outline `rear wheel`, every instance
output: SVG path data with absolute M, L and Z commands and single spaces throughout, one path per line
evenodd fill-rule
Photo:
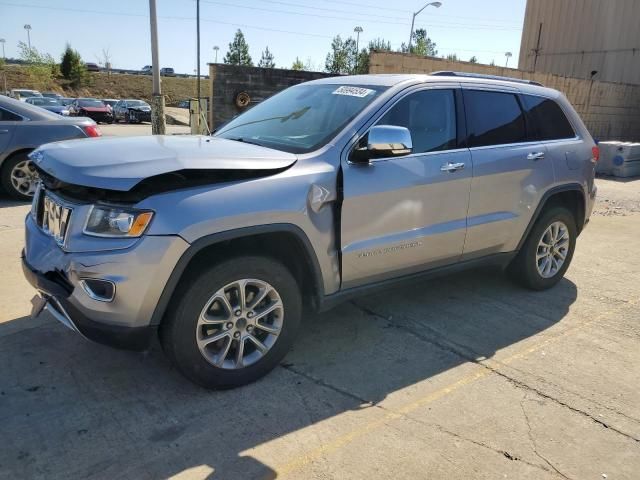
M 301 297 L 296 281 L 287 269 L 276 261 L 262 257 L 239 257 L 221 263 L 188 279 L 188 285 L 181 289 L 175 303 L 170 306 L 160 332 L 161 341 L 166 353 L 184 375 L 196 383 L 207 388 L 231 388 L 252 382 L 263 376 L 275 367 L 286 354 L 293 342 L 299 326 L 301 314 Z
M 568 268 L 572 259 L 575 247 L 577 232 L 575 219 L 571 211 L 563 207 L 558 206 L 549 208 L 536 222 L 520 251 L 509 267 L 509 272 L 512 278 L 525 287 L 536 290 L 542 290 L 550 288 L 560 281 Z
M 31 200 L 35 192 L 39 178 L 34 165 L 28 157 L 26 153 L 20 153 L 6 160 L 2 166 L 1 175 L 1 181 L 4 191 L 12 197 L 18 200 L 23 200 L 27 201 Z

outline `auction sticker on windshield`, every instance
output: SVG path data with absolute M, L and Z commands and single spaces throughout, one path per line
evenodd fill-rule
M 338 95 L 342 95 L 353 96 L 362 98 L 374 92 L 374 90 L 360 87 L 350 86 L 341 86 L 331 93 Z

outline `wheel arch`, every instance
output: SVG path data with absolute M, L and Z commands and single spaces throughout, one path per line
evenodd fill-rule
M 174 268 L 157 303 L 151 318 L 150 325 L 157 326 L 161 324 L 169 304 L 180 288 L 181 281 L 188 275 L 206 267 L 222 259 L 241 254 L 255 254 L 270 257 L 282 262 L 291 272 L 300 286 L 304 304 L 316 310 L 324 294 L 323 279 L 318 260 L 309 238 L 300 227 L 292 224 L 272 224 L 235 229 L 206 236 L 197 240 L 184 252 Z
M 33 151 L 36 147 L 21 147 L 17 149 L 10 152 L 3 156 L 0 160 L 0 167 L 5 164 L 5 162 L 18 155 L 23 154 L 27 154 Z
M 580 184 L 576 183 L 573 183 L 550 188 L 542 197 L 517 247 L 518 252 L 526 240 L 531 230 L 542 213 L 547 209 L 553 206 L 564 206 L 571 210 L 576 219 L 576 227 L 579 235 L 584 226 L 586 207 L 586 199 L 584 190 Z

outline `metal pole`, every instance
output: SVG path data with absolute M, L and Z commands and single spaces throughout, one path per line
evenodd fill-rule
M 28 44 L 29 50 L 31 50 L 30 35 L 30 29 L 27 29 L 28 40 Z
M 417 13 L 414 13 L 412 17 L 412 22 L 411 27 L 409 40 L 408 47 L 408 53 L 411 53 L 412 39 L 414 28 L 415 16 L 416 18 Z
M 153 78 L 152 87 L 152 134 L 157 135 L 164 135 L 166 132 L 166 123 L 164 113 L 164 98 L 161 92 L 161 85 L 159 59 L 157 25 L 157 21 L 156 0 L 149 0 L 150 16 L 151 45 L 152 55 L 152 74 Z
M 538 56 L 540 51 L 540 43 L 541 39 L 542 21 L 539 25 L 539 29 L 538 34 L 534 60 L 533 67 L 532 71 L 535 72 L 537 63 Z
M 197 36 L 197 94 L 198 116 L 198 123 L 202 122 L 201 121 L 201 106 L 200 99 L 201 95 L 200 84 L 200 25 L 200 0 L 196 0 L 196 18 L 197 26 L 196 30 Z

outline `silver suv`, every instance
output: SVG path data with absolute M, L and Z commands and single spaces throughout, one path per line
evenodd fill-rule
M 590 217 L 595 198 L 594 171 L 599 151 L 578 115 L 561 93 L 530 82 L 439 72 L 431 75 L 381 75 L 328 78 L 294 86 L 264 101 L 219 129 L 213 136 L 164 136 L 73 141 L 46 145 L 31 155 L 42 180 L 26 222 L 24 273 L 39 292 L 33 301 L 33 316 L 45 309 L 64 324 L 89 339 L 121 347 L 145 349 L 157 331 L 166 354 L 189 379 L 210 389 L 250 383 L 274 368 L 290 348 L 305 309 L 324 310 L 353 295 L 419 275 L 434 275 L 487 264 L 501 265 L 524 286 L 541 291 L 559 282 L 570 264 L 577 237 Z

